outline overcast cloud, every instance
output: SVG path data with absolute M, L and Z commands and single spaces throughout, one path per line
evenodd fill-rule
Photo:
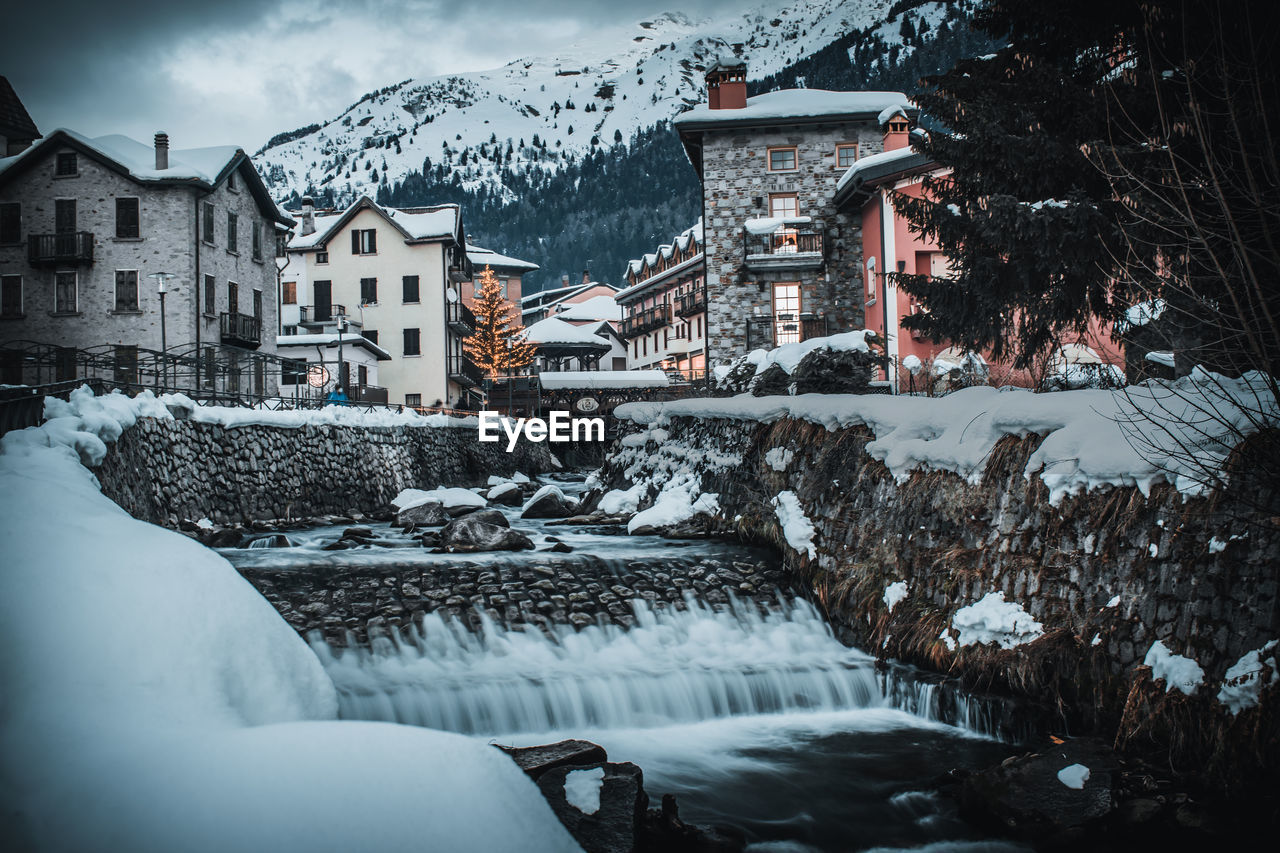
M 34 3 L 8 12 L 4 71 L 43 133 L 64 125 L 92 136 L 120 132 L 145 141 L 157 130 L 168 131 L 176 148 L 235 143 L 252 152 L 276 133 L 332 117 L 367 92 L 408 78 L 495 68 L 521 56 L 546 54 L 593 35 L 606 26 L 627 24 L 672 8 L 695 17 L 736 14 L 755 5 L 719 0 L 636 0 L 624 4 L 594 0 L 502 0 L 466 3 L 431 0 L 339 0 L 330 3 L 299 0 L 215 0 L 190 4 L 164 0 L 72 0 Z

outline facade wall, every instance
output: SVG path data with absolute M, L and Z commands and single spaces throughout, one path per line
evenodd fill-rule
M 625 316 L 638 315 L 649 309 L 665 306 L 671 322 L 661 328 L 628 339 L 626 355 L 628 369 L 661 369 L 664 361 L 690 378 L 702 378 L 706 368 L 706 314 L 702 312 L 684 317 L 676 316 L 678 294 L 702 291 L 706 269 L 704 259 L 686 267 L 653 277 L 663 279 L 648 287 L 621 301 Z
M 856 211 L 839 212 L 832 203 L 837 181 L 845 170 L 836 165 L 836 144 L 857 143 L 859 158 L 882 151 L 883 139 L 874 120 L 773 128 L 732 128 L 703 131 L 703 190 L 706 221 L 704 227 L 707 263 L 709 363 L 722 363 L 767 343 L 760 339 L 770 326 L 755 323 L 749 338 L 746 319 L 757 310 L 763 315 L 773 314 L 773 284 L 780 282 L 799 282 L 801 295 L 801 313 L 824 313 L 829 333 L 863 327 L 860 217 Z M 811 216 L 824 239 L 824 264 L 817 270 L 748 270 L 744 263 L 744 221 L 769 216 L 769 196 L 782 193 L 795 193 L 799 216 Z M 793 145 L 797 150 L 797 170 L 771 173 L 767 167 L 768 148 Z

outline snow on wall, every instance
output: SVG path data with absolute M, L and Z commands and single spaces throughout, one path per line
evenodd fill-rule
M 857 425 L 869 426 L 877 437 L 866 449 L 902 482 L 916 470 L 949 470 L 976 484 L 997 441 L 1006 436 L 1044 435 L 1044 440 L 1025 466 L 1026 477 L 1039 476 L 1056 504 L 1069 495 L 1107 486 L 1136 486 L 1146 495 L 1156 483 L 1169 482 L 1186 495 L 1200 494 L 1213 486 L 1223 464 L 1240 437 L 1280 423 L 1280 410 L 1264 376 L 1254 373 L 1235 380 L 1200 370 L 1175 382 L 1152 381 L 1120 391 L 1083 390 L 1038 394 L 1018 389 L 968 388 L 941 398 L 810 394 L 785 397 L 689 399 L 663 403 L 628 403 L 615 409 L 616 416 L 644 425 L 661 426 L 678 417 L 717 418 L 768 423 L 787 418 L 811 421 L 832 430 Z M 1188 459 L 1188 448 L 1194 448 L 1195 461 Z
M 143 417 L 162 418 L 164 409 L 151 395 L 94 397 L 84 389 L 49 407 L 51 418 L 44 426 L 8 433 L 0 443 L 0 538 L 6 549 L 6 569 L 0 577 L 0 641 L 6 650 L 0 670 L 5 688 L 0 726 L 0 792 L 18 820 L 5 828 L 14 849 L 92 851 L 104 848 L 135 851 L 323 851 L 417 849 L 426 837 L 440 849 L 577 851 L 533 783 L 508 758 L 481 741 L 419 728 L 336 721 L 336 690 L 315 655 L 271 607 L 223 558 L 188 538 L 132 518 L 99 492 L 83 462 L 101 461 L 107 447 Z

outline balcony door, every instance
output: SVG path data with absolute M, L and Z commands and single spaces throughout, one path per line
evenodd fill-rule
M 770 216 L 774 218 L 794 218 L 798 216 L 798 196 L 792 192 L 785 194 L 774 194 L 770 196 Z M 772 236 L 772 249 L 775 254 L 784 253 L 795 253 L 797 249 L 797 229 L 789 227 L 783 227 L 776 230 Z
M 58 234 L 74 234 L 77 230 L 77 203 L 75 199 L 55 199 L 55 229 Z
M 800 342 L 800 322 L 799 317 L 801 310 L 800 286 L 798 282 L 778 282 L 773 286 L 773 297 L 775 346 Z
M 318 280 L 313 283 L 313 292 L 314 322 L 322 322 L 332 319 L 331 299 L 332 295 L 332 283 L 328 280 Z

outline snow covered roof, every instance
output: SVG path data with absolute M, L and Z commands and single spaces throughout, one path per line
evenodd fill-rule
M 555 317 L 547 317 L 525 328 L 525 336 L 530 342 L 538 344 L 590 344 L 601 345 L 607 348 L 612 346 L 611 342 L 596 333 L 599 327 L 590 325 L 578 326 Z
M 538 265 L 531 262 L 500 254 L 492 250 L 468 244 L 467 250 L 468 258 L 478 272 L 488 265 L 495 270 L 510 270 L 524 272 L 534 271 L 540 269 Z
M 277 337 L 277 347 L 287 347 L 320 346 L 337 348 L 340 336 L 336 333 L 327 333 L 283 335 Z M 372 341 L 360 335 L 350 334 L 343 334 L 341 338 L 342 345 L 352 347 L 362 347 L 376 356 L 378 361 L 388 361 L 392 358 L 390 353 Z
M 433 207 L 400 209 L 383 207 L 365 195 L 341 213 L 322 216 L 317 215 L 315 219 L 316 231 L 306 235 L 298 234 L 289 241 L 289 248 L 301 251 L 324 246 L 352 219 L 362 210 L 369 209 L 377 213 L 398 230 L 409 243 L 451 239 L 462 243 L 461 209 L 457 204 L 445 204 Z
M 599 295 L 578 303 L 559 303 L 567 306 L 553 317 L 567 321 L 603 321 L 620 322 L 622 317 L 621 309 L 613 297 L 603 295 Z
M 539 377 L 540 385 L 549 390 L 578 389 L 620 389 L 660 387 L 668 386 L 670 382 L 668 375 L 662 370 L 600 370 L 598 371 L 564 371 L 542 372 Z
M 169 166 L 165 169 L 155 169 L 155 147 L 119 134 L 91 138 L 65 128 L 58 128 L 17 155 L 0 159 L 0 182 L 20 173 L 40 160 L 49 149 L 59 146 L 69 146 L 138 183 L 191 185 L 206 189 L 213 188 L 234 170 L 240 170 L 264 214 L 276 221 L 291 225 L 293 221 L 276 206 L 252 162 L 241 148 L 234 146 L 221 146 L 187 149 L 171 149 L 168 154 Z
M 699 218 L 695 224 L 678 235 L 671 243 L 660 246 L 658 252 L 645 254 L 643 258 L 629 260 L 626 274 L 640 276 L 646 267 L 652 269 L 660 258 L 669 261 L 673 259 L 677 252 L 683 253 L 688 251 L 692 245 L 703 246 L 703 220 Z M 618 298 L 634 294 L 652 285 L 659 276 L 653 275 L 619 291 Z M 695 254 L 667 270 L 663 270 L 662 275 L 681 269 L 703 258 L 703 252 L 700 248 Z
M 863 186 L 877 180 L 890 176 L 918 170 L 926 170 L 935 165 L 932 159 L 907 146 L 902 148 L 879 153 L 858 159 L 841 177 L 837 183 L 835 198 L 837 205 L 856 192 Z
M 896 116 L 900 115 L 905 118 L 909 118 L 906 108 L 901 104 L 893 104 L 880 112 L 877 118 L 878 124 L 882 126 L 884 125 Z
M 909 103 L 908 97 L 902 92 L 872 91 L 833 91 L 814 89 L 784 89 L 747 98 L 745 108 L 712 110 L 707 104 L 702 104 L 676 117 L 672 123 L 681 131 L 716 128 L 721 126 L 761 124 L 765 125 L 828 120 L 835 118 L 868 118 L 877 116 L 887 108 Z

